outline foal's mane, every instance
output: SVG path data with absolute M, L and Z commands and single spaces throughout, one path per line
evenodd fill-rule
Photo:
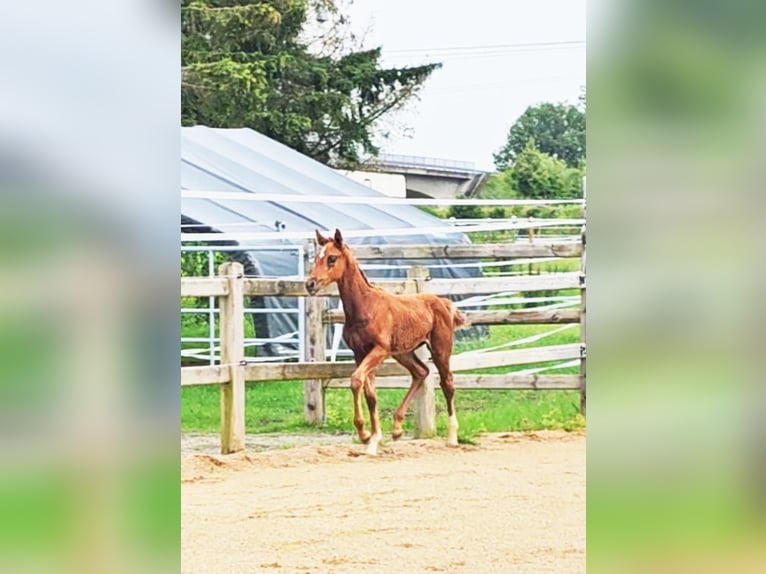
M 365 273 L 362 269 L 350 248 L 346 243 L 341 250 L 344 254 L 348 261 L 348 262 L 353 264 L 359 272 L 364 281 L 369 287 L 373 287 Z

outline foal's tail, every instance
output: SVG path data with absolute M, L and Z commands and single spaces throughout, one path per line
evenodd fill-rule
M 455 305 L 454 303 L 450 302 L 451 310 L 451 314 L 454 331 L 455 330 L 462 328 L 468 327 L 470 324 L 467 318 L 460 311 Z

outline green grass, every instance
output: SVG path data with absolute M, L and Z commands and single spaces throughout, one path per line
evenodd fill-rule
M 454 354 L 458 354 L 463 352 L 496 346 L 556 329 L 558 325 L 491 325 L 489 331 L 489 337 L 483 339 L 457 342 L 454 349 Z M 510 349 L 537 347 L 544 345 L 557 345 L 578 342 L 580 337 L 580 325 L 574 325 L 569 328 L 534 342 L 508 347 Z M 529 365 L 517 366 L 516 370 L 529 368 Z
M 579 413 L 579 393 L 574 391 L 478 390 L 458 390 L 455 398 L 460 427 L 459 439 L 463 442 L 473 442 L 481 432 L 525 431 L 547 429 L 577 430 L 585 427 L 585 420 Z M 303 385 L 301 381 L 249 383 L 246 392 L 246 429 L 247 433 L 292 432 L 351 433 L 353 410 L 350 390 L 346 389 L 328 389 L 326 393 L 326 424 L 320 427 L 309 426 L 303 420 Z M 217 432 L 220 427 L 220 398 L 218 385 L 182 387 L 181 422 L 183 432 Z M 496 325 L 491 327 L 488 340 L 456 344 L 456 353 L 480 347 L 491 346 L 555 328 L 549 325 Z M 390 433 L 392 413 L 405 394 L 405 389 L 379 389 L 378 393 L 381 421 L 384 433 Z M 579 327 L 575 326 L 543 340 L 545 345 L 579 342 Z M 437 431 L 441 437 L 446 435 L 447 419 L 443 396 L 437 387 Z M 482 372 L 502 373 L 530 367 L 535 365 L 486 369 Z M 410 412 L 404 423 L 405 433 L 412 435 L 414 429 Z M 555 371 L 559 373 L 577 373 L 578 367 Z M 537 342 L 513 348 L 541 345 Z
M 549 429 L 574 430 L 584 428 L 584 419 L 579 413 L 579 393 L 575 391 L 459 390 L 455 397 L 457 414 L 460 422 L 460 439 L 468 442 L 483 432 L 522 431 Z M 303 419 L 303 384 L 299 381 L 248 384 L 246 394 L 246 433 L 293 432 L 352 433 L 353 409 L 350 390 L 345 389 L 328 389 L 326 395 L 327 423 L 320 427 L 308 426 Z M 187 432 L 217 432 L 220 428 L 219 388 L 211 385 L 182 388 L 182 431 Z M 379 389 L 378 393 L 381 422 L 384 433 L 390 433 L 392 415 L 405 393 L 405 389 Z M 447 417 L 443 397 L 437 389 L 437 432 L 442 436 L 446 435 Z M 404 423 L 405 433 L 411 434 L 413 429 L 410 411 Z

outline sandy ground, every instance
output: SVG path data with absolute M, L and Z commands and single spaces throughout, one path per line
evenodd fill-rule
M 350 437 L 332 438 L 325 444 L 261 450 L 257 448 L 229 456 L 211 454 L 216 438 L 185 437 L 182 451 L 182 572 L 189 574 L 286 573 L 507 573 L 585 573 L 585 433 L 542 432 L 485 435 L 477 446 L 446 447 L 441 440 L 384 442 L 378 458 L 365 457 L 361 445 L 350 443 Z

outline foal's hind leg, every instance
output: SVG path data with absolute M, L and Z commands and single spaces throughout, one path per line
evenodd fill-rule
M 453 333 L 451 329 L 442 329 L 432 332 L 431 339 L 431 354 L 440 376 L 440 385 L 446 401 L 449 420 L 447 440 L 447 446 L 457 446 L 458 442 L 458 430 L 459 426 L 455 411 L 454 402 L 454 397 L 455 389 L 453 381 L 453 376 L 449 364 L 452 351 Z
M 398 439 L 403 434 L 402 423 L 410 403 L 417 391 L 423 383 L 429 372 L 428 367 L 416 356 L 414 351 L 395 356 L 394 359 L 407 369 L 410 373 L 412 377 L 412 382 L 400 405 L 393 414 L 393 424 L 392 435 L 394 440 Z

